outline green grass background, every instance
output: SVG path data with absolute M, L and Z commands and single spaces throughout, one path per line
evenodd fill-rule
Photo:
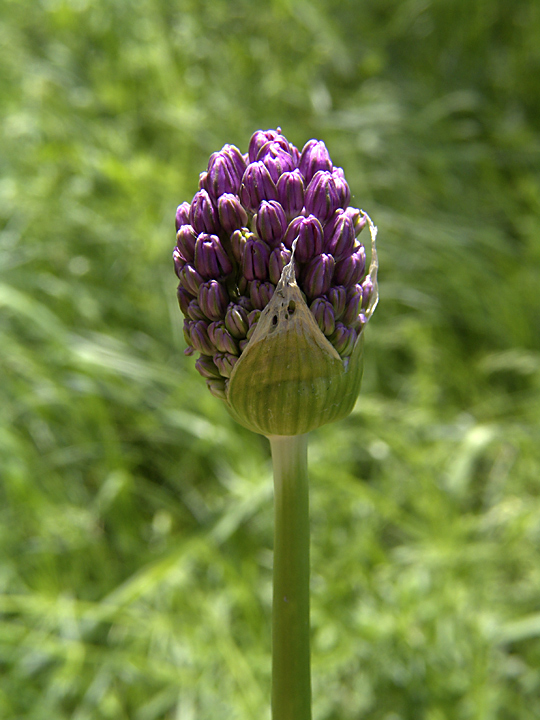
M 272 491 L 268 442 L 236 426 L 185 357 L 172 263 L 174 208 L 194 193 L 210 153 L 230 141 L 245 150 L 253 130 L 278 126 L 299 147 L 311 137 L 322 138 L 352 185 L 353 203 L 369 212 L 379 228 L 381 302 L 366 333 L 365 376 L 361 397 L 350 418 L 313 433 L 310 442 L 314 720 L 530 720 L 540 717 L 540 7 L 532 0 L 237 0 L 2 0 L 0 18 L 0 718 L 8 720 L 246 720 L 269 718 Z

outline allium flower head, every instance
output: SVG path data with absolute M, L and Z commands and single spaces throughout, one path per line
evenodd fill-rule
M 310 139 L 301 151 L 288 142 L 279 129 L 254 132 L 245 155 L 230 143 L 212 155 L 191 203 L 181 203 L 176 212 L 177 242 L 172 256 L 179 281 L 178 300 L 185 319 L 186 355 L 199 354 L 195 365 L 212 393 L 225 401 L 233 417 L 249 428 L 267 435 L 295 435 L 349 414 L 356 399 L 361 382 L 363 330 L 377 303 L 377 259 L 375 247 L 376 229 L 363 211 L 349 206 L 351 194 L 342 169 L 334 166 L 324 142 Z M 370 268 L 366 266 L 366 250 L 358 236 L 368 222 L 371 234 Z

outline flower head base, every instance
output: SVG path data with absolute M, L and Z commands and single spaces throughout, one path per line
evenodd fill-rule
M 207 171 L 200 174 L 199 189 L 190 204 L 183 202 L 176 211 L 177 242 L 173 255 L 176 273 L 179 279 L 178 300 L 185 317 L 186 355 L 200 353 L 195 365 L 213 394 L 225 401 L 232 416 L 248 428 L 266 435 L 295 435 L 347 415 L 355 403 L 361 383 L 363 331 L 377 304 L 377 280 L 376 229 L 363 211 L 349 207 L 350 191 L 342 169 L 334 167 L 324 142 L 311 139 L 300 152 L 278 130 L 254 132 L 246 155 L 230 144 L 211 156 Z M 367 223 L 371 234 L 370 268 L 366 267 L 366 250 L 358 236 Z

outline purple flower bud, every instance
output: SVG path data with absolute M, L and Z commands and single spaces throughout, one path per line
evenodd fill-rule
M 291 256 L 291 251 L 282 244 L 271 252 L 268 263 L 269 271 L 269 278 L 272 283 L 276 285 L 279 281 L 284 267 L 290 262 Z
M 218 378 L 212 378 L 206 379 L 206 384 L 210 392 L 216 397 L 223 400 L 227 400 L 227 381 L 222 377 Z
M 279 179 L 277 183 L 277 192 L 278 200 L 284 211 L 287 218 L 290 219 L 300 214 L 304 205 L 304 183 L 300 170 L 296 169 L 291 172 L 284 172 Z
M 266 243 L 262 240 L 253 237 L 247 240 L 244 250 L 242 272 L 245 279 L 249 281 L 257 279 L 264 280 L 268 277 L 268 265 L 270 249 Z
M 233 145 L 226 144 L 219 153 L 213 153 L 210 158 L 208 168 L 208 192 L 216 201 L 223 193 L 232 193 L 234 194 L 238 192 L 241 180 L 246 168 L 245 160 L 239 150 Z
M 240 354 L 236 343 L 231 335 L 226 328 L 224 321 L 217 321 L 211 323 L 208 327 L 208 337 L 220 353 L 221 352 L 227 352 L 236 355 Z
M 323 229 L 321 223 L 313 214 L 306 217 L 300 216 L 292 220 L 288 227 L 284 237 L 283 242 L 286 247 L 291 248 L 295 238 L 298 238 L 295 253 L 295 258 L 302 263 L 307 262 L 314 257 L 322 252 L 323 248 Z
M 335 263 L 334 258 L 330 255 L 322 253 L 313 258 L 305 268 L 304 273 L 304 277 L 303 288 L 308 298 L 312 299 L 318 296 L 325 294 L 331 286 Z
M 277 200 L 277 191 L 273 180 L 265 164 L 261 161 L 257 161 L 251 163 L 247 168 L 242 179 L 240 190 L 240 199 L 244 207 L 251 212 L 255 212 L 263 200 Z
M 294 168 L 298 168 L 300 162 L 301 154 L 297 147 L 290 143 L 289 144 L 289 151 L 294 162 Z
M 245 308 L 238 304 L 230 303 L 227 309 L 225 317 L 225 326 L 232 337 L 238 340 L 245 337 L 249 326 L 248 321 L 248 315 Z
M 198 351 L 207 355 L 212 355 L 216 350 L 209 338 L 207 330 L 208 327 L 208 323 L 204 321 L 191 321 L 189 327 L 189 333 L 191 340 L 191 345 Z
M 248 338 L 250 338 L 261 316 L 261 309 L 253 309 L 248 315 L 248 330 L 247 334 Z
M 189 224 L 189 218 L 190 206 L 188 202 L 183 202 L 177 207 L 176 214 L 176 220 L 175 222 L 177 232 L 181 226 L 185 224 Z
M 324 251 L 333 255 L 336 261 L 349 256 L 353 253 L 355 240 L 355 235 L 353 222 L 350 216 L 343 209 L 338 209 L 326 225 L 324 229 Z
M 356 322 L 358 326 L 358 333 L 360 333 L 367 322 L 367 319 L 365 313 L 361 312 L 359 314 Z
M 192 263 L 194 259 L 195 244 L 197 236 L 193 227 L 189 224 L 183 224 L 179 229 L 177 233 L 176 240 L 177 240 L 176 244 L 182 255 L 188 262 Z
M 235 364 L 239 358 L 231 353 L 221 352 L 214 355 L 213 358 L 215 364 L 218 368 L 221 376 L 228 378 L 230 377 Z
M 351 195 L 349 186 L 347 182 L 342 168 L 333 168 L 332 174 L 339 197 L 339 203 L 341 208 L 347 208 L 349 204 Z
M 192 299 L 189 303 L 187 310 L 187 314 L 190 319 L 196 321 L 202 320 L 207 322 L 208 318 L 204 314 L 201 309 L 196 299 Z
M 334 279 L 336 284 L 343 285 L 346 287 L 351 287 L 357 283 L 362 279 L 365 270 L 366 258 L 365 250 L 363 246 L 359 246 L 353 254 L 345 258 L 336 264 L 335 274 Z
M 344 212 L 351 217 L 354 226 L 355 236 L 358 236 L 367 223 L 367 219 L 365 215 L 361 213 L 358 209 L 349 207 Z
M 329 339 L 332 344 L 341 357 L 346 357 L 352 355 L 358 334 L 354 328 L 348 328 L 340 322 L 337 322 L 335 331 L 330 337 Z
M 198 185 L 200 190 L 204 190 L 209 193 L 208 171 L 204 171 L 199 174 L 199 181 Z
M 340 285 L 335 285 L 328 290 L 326 296 L 333 308 L 336 321 L 341 319 L 346 307 L 346 299 L 347 293 L 346 288 Z
M 198 299 L 199 305 L 206 317 L 213 321 L 223 319 L 225 314 L 229 299 L 227 291 L 224 285 L 220 282 L 216 280 L 210 280 L 201 284 L 198 294 Z
M 288 172 L 294 170 L 295 166 L 292 156 L 290 155 L 288 143 L 285 140 L 285 149 L 282 143 L 274 141 L 266 143 L 260 150 L 256 159 L 263 161 L 269 171 L 274 183 L 277 183 L 279 178 L 283 172 Z
M 202 232 L 197 239 L 195 247 L 195 258 L 194 263 L 197 270 L 203 278 L 208 279 L 213 278 L 217 279 L 225 277 L 232 272 L 233 267 L 231 261 L 222 246 L 220 239 L 215 235 L 210 235 Z
M 190 320 L 203 320 L 208 323 L 208 319 L 199 306 L 199 303 L 193 298 L 189 303 L 186 313 Z
M 203 281 L 203 279 L 192 264 L 186 264 L 181 270 L 179 274 L 179 279 L 182 286 L 187 291 L 193 296 L 197 296 L 200 286 Z
M 192 345 L 191 334 L 190 329 L 193 322 L 186 318 L 183 323 L 183 333 L 185 341 L 189 349 L 193 350 Z
M 274 293 L 275 287 L 272 283 L 266 282 L 262 282 L 259 280 L 254 280 L 249 283 L 250 298 L 254 308 L 260 309 L 262 310 L 268 304 Z
M 255 220 L 255 224 L 258 235 L 263 240 L 272 248 L 279 246 L 287 227 L 287 223 L 284 211 L 279 203 L 274 200 L 269 201 L 263 201 L 259 207 Z
M 371 300 L 374 288 L 374 285 L 370 275 L 368 274 L 364 280 L 362 284 L 363 296 L 362 305 L 362 309 L 367 309 L 368 306 Z
M 190 211 L 190 223 L 197 233 L 217 233 L 219 229 L 219 225 L 217 213 L 213 205 L 207 190 L 200 190 L 195 195 L 192 201 Z
M 231 247 L 232 253 L 236 261 L 240 264 L 243 262 L 244 251 L 246 243 L 249 238 L 254 237 L 254 234 L 245 228 L 239 229 L 233 232 L 231 236 Z
M 173 259 L 176 273 L 178 278 L 180 279 L 180 275 L 181 271 L 186 264 L 186 259 L 182 255 L 178 248 L 176 246 L 173 251 Z
M 196 368 L 201 375 L 206 378 L 217 378 L 221 377 L 218 367 L 214 363 L 213 357 L 206 354 L 201 354 L 195 364 Z
M 231 193 L 223 193 L 218 200 L 218 214 L 221 225 L 227 234 L 232 234 L 234 231 L 247 225 L 248 219 L 246 211 L 242 206 L 237 196 Z
M 336 188 L 332 173 L 320 170 L 315 173 L 306 190 L 304 203 L 306 212 L 314 214 L 323 223 L 327 222 L 338 208 L 340 204 L 340 198 Z
M 309 183 L 317 171 L 332 171 L 332 162 L 324 142 L 313 139 L 306 143 L 302 151 L 299 164 L 299 168 L 307 183 Z
M 188 308 L 190 303 L 192 299 L 192 295 L 185 290 L 180 284 L 177 290 L 177 297 L 180 308 L 184 316 L 188 315 Z
M 347 291 L 347 297 L 345 310 L 341 320 L 345 326 L 352 326 L 356 320 L 361 306 L 363 295 L 362 285 L 356 284 Z
M 285 139 L 281 134 L 281 129 L 279 128 L 276 130 L 270 130 L 264 131 L 260 130 L 255 132 L 250 139 L 248 155 L 250 163 L 256 161 L 260 150 L 266 143 L 274 141 L 280 141 L 277 139 Z
M 219 153 L 214 153 L 211 157 L 209 163 L 209 173 L 210 171 L 213 158 L 219 155 L 225 159 L 228 163 L 234 176 L 237 180 L 237 184 L 234 192 L 238 192 L 238 190 L 242 176 L 246 169 L 247 165 L 246 159 L 237 147 L 231 144 L 225 144 Z
M 215 153 L 212 157 L 209 164 L 207 184 L 208 184 L 208 192 L 215 202 L 223 193 L 237 193 L 240 180 L 236 175 L 234 170 L 227 158 L 220 153 Z
M 318 297 L 310 304 L 310 309 L 314 317 L 322 332 L 327 336 L 331 335 L 335 329 L 335 320 L 333 308 L 330 302 L 324 298 Z
M 249 325 L 248 330 L 246 334 L 246 337 L 249 342 L 254 332 L 258 322 L 261 316 L 261 309 L 255 309 L 249 313 L 248 317 L 248 321 Z

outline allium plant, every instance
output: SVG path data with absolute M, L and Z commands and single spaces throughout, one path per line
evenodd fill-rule
M 309 629 L 309 530 L 307 464 L 307 433 L 323 424 L 345 417 L 353 408 L 361 386 L 363 331 L 377 304 L 376 229 L 366 213 L 349 205 L 351 196 L 342 168 L 334 167 L 324 142 L 312 139 L 299 151 L 278 129 L 254 132 L 246 155 L 229 143 L 210 157 L 207 170 L 199 175 L 199 188 L 191 203 L 183 202 L 176 211 L 177 242 L 173 254 L 188 355 L 197 355 L 195 365 L 211 393 L 224 402 L 231 415 L 242 425 L 270 439 L 274 469 L 274 586 L 272 620 L 272 713 L 274 720 L 308 720 L 311 716 Z M 367 223 L 371 236 L 370 267 L 366 266 L 366 249 L 358 237 Z

